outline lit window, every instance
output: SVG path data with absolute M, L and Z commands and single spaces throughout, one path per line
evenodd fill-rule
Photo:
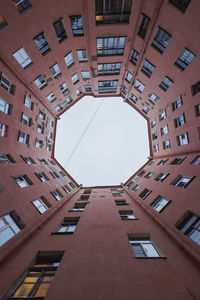
M 135 50 L 133 48 L 130 60 L 135 66 L 139 57 L 139 53 Z
M 114 75 L 120 74 L 121 64 L 122 63 L 105 63 L 103 64 L 98 64 L 98 75 L 105 75 L 116 74 Z
M 138 80 L 136 80 L 134 84 L 134 86 L 141 94 L 144 90 L 145 86 Z
M 64 57 L 67 67 L 70 67 L 74 62 L 72 52 L 69 53 Z
M 167 90 L 173 83 L 173 82 L 169 77 L 165 76 L 163 80 L 160 84 L 159 87 L 163 89 L 164 91 L 168 91 Z
M 63 198 L 63 196 L 58 189 L 55 190 L 50 193 L 54 196 L 54 198 L 59 201 Z
M 88 71 L 82 71 L 81 74 L 83 79 L 90 79 L 90 72 Z
M 57 112 L 61 112 L 59 111 L 63 110 L 63 106 L 60 104 L 56 106 L 55 109 Z
M 38 48 L 38 49 L 42 55 L 45 55 L 49 50 L 50 52 L 50 48 L 48 43 L 45 37 L 44 33 L 42 33 L 40 34 L 34 38 L 34 41 L 35 43 Z
M 36 86 L 40 89 L 41 89 L 46 86 L 47 86 L 47 83 L 44 78 L 43 75 L 41 75 L 35 79 L 34 82 Z
M 33 110 L 33 103 L 28 96 L 25 96 L 24 103 L 25 106 L 31 110 Z
M 169 139 L 165 141 L 163 141 L 163 148 L 164 150 L 167 149 L 171 148 L 170 141 Z
M 87 52 L 85 48 L 84 50 L 77 50 L 77 54 L 78 56 L 79 62 L 87 62 L 88 60 L 87 56 Z
M 107 37 L 103 38 L 98 38 L 96 39 L 97 45 L 97 55 L 101 56 L 102 55 L 123 55 L 125 46 L 126 37 Z
M 155 179 L 156 181 L 161 182 L 165 180 L 165 178 L 170 174 L 168 173 L 160 173 Z
M 135 257 L 140 258 L 145 258 L 149 257 L 150 258 L 163 257 L 156 248 L 154 244 L 149 238 L 145 237 L 138 237 L 138 236 L 134 238 L 129 238 L 130 243 L 132 247 L 133 252 Z
M 29 141 L 29 137 L 31 137 L 27 134 L 23 132 L 19 131 L 18 140 L 20 143 L 28 144 Z
M 159 121 L 161 121 L 166 118 L 166 111 L 164 110 L 163 109 L 159 115 Z
M 137 219 L 132 210 L 127 210 L 129 211 L 119 211 L 119 214 L 122 220 L 132 220 Z
M 45 182 L 49 180 L 49 179 L 46 175 L 46 174 L 42 172 L 40 173 L 36 173 L 37 177 L 41 180 L 39 181 Z
M 191 0 L 169 0 L 169 3 L 173 5 L 177 8 L 183 12 L 185 12 L 189 4 L 190 4 Z
M 191 164 L 196 165 L 200 164 L 200 156 L 197 156 L 191 163 Z
M 6 21 L 2 15 L 0 15 L 0 29 L 7 25 L 7 22 Z
M 150 21 L 150 17 L 149 19 L 146 15 L 142 14 L 140 18 L 139 30 L 138 30 L 137 34 L 143 38 L 144 39 L 148 28 Z
M 197 81 L 196 83 L 191 86 L 192 92 L 192 94 L 193 96 L 200 92 L 200 81 Z
M 71 212 L 80 212 L 84 211 L 85 207 L 88 203 L 88 202 L 84 203 L 75 203 L 74 206 L 70 211 Z
M 189 142 L 188 133 L 183 133 L 185 134 L 182 134 L 176 137 L 177 138 L 177 142 L 178 146 L 182 146 L 188 144 Z
M 2 98 L 0 96 L 0 111 L 5 113 L 6 114 L 10 114 L 11 110 L 11 105 Z
M 195 56 L 191 51 L 186 48 L 184 50 L 176 61 L 175 64 L 176 66 L 180 67 L 181 70 L 185 70 L 185 69 L 192 61 L 195 57 Z
M 12 0 L 12 1 L 16 7 L 18 9 L 19 13 L 23 13 L 24 12 L 32 7 L 29 1 L 30 0 Z
M 13 54 L 14 57 L 20 65 L 24 68 L 26 68 L 32 64 L 32 61 L 25 50 L 23 49 L 25 48 L 22 48 L 20 49 Z
M 194 242 L 199 245 L 200 245 L 200 218 L 199 216 L 192 213 L 193 212 L 188 211 L 181 219 L 176 226 L 183 234 L 187 236 Z
M 168 125 L 165 125 L 165 126 L 161 128 L 161 136 L 162 136 L 168 133 Z
M 36 138 L 35 142 L 35 146 L 38 148 L 42 148 L 43 144 L 43 141 L 40 139 Z
M 98 81 L 98 87 L 100 95 L 102 93 L 116 93 L 117 90 L 118 80 L 108 80 L 106 81 Z
M 60 252 L 51 251 L 53 252 L 46 252 L 40 251 L 34 261 L 29 267 L 16 282 L 16 283 L 7 295 L 6 299 L 44 299 L 44 298 L 53 279 L 56 271 L 59 265 L 62 258 L 64 252 L 58 251 Z
M 55 97 L 54 93 L 51 93 L 46 97 L 48 101 L 52 103 L 56 100 L 56 95 Z
M 14 163 L 15 162 L 13 158 L 8 154 L 2 153 L 0 153 L 0 163 Z
M 152 191 L 148 189 L 145 188 L 139 195 L 139 197 L 143 199 L 144 200 Z
M 63 19 L 58 20 L 56 23 L 53 24 L 55 32 L 59 42 L 60 43 L 67 38 L 66 32 L 65 30 L 64 23 Z
M 154 104 L 156 104 L 159 100 L 160 98 L 154 94 L 150 94 L 149 97 L 149 101 Z
M 138 98 L 132 93 L 131 92 L 130 100 L 131 100 L 136 104 L 138 100 Z
M 17 176 L 19 177 L 15 176 L 12 176 L 12 178 L 13 178 L 20 188 L 28 187 L 29 186 L 33 184 L 29 177 L 26 175 L 22 175 L 24 176 Z
M 29 126 L 31 125 L 31 121 L 32 122 L 30 117 L 29 117 L 24 113 L 22 113 L 21 122 L 26 125 Z
M 73 34 L 73 36 L 79 36 L 84 35 L 83 27 L 82 18 L 81 16 L 72 16 L 70 17 L 71 21 L 71 25 Z
M 0 86 L 1 86 L 11 94 L 13 95 L 15 94 L 16 86 L 2 73 L 0 73 Z
M 182 98 L 180 95 L 172 104 L 172 111 L 174 111 L 180 107 L 182 106 Z
M 140 187 L 140 185 L 136 184 L 132 189 L 132 191 L 136 192 Z
M 165 50 L 171 38 L 171 35 L 169 34 L 164 30 L 159 27 L 158 28 L 158 29 L 152 43 L 152 46 L 156 49 L 161 53 L 163 53 Z
M 185 124 L 185 117 L 184 113 L 178 117 L 175 119 L 174 118 L 174 122 L 175 128 L 179 127 Z
M 0 122 L 0 137 L 6 137 L 8 132 L 8 126 Z
M 74 85 L 75 84 L 79 81 L 78 73 L 74 74 L 71 78 Z
M 170 201 L 160 196 L 159 196 L 151 203 L 151 207 L 153 207 L 157 212 L 161 212 L 170 202 Z
M 183 157 L 179 157 L 174 159 L 171 163 L 171 165 L 178 165 L 182 163 L 186 157 L 185 156 Z
M 41 214 L 43 214 L 50 206 L 44 198 L 42 197 L 43 198 L 39 198 L 37 199 L 32 201 L 32 203 Z
M 53 65 L 50 69 L 50 73 L 51 72 L 54 78 L 61 74 L 58 64 Z
M 60 224 L 54 233 L 56 234 L 60 233 L 58 234 L 72 234 L 75 230 L 79 220 L 79 218 L 64 218 L 63 222 Z
M 128 71 L 126 71 L 125 78 L 125 80 L 129 83 L 130 83 L 133 77 L 133 75 Z
M 173 180 L 171 184 L 175 186 L 182 187 L 180 188 L 185 188 L 195 177 L 196 176 L 191 177 L 193 176 L 183 176 L 179 175 L 175 180 Z
M 21 231 L 24 227 L 24 225 L 21 219 L 14 210 L 8 214 L 1 217 L 0 218 L 0 246 L 2 246 L 4 244 L 14 236 Z

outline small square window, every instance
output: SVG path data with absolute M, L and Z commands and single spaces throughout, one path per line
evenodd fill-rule
M 174 124 L 175 128 L 179 127 L 185 124 L 185 117 L 184 113 L 175 119 L 174 120 Z
M 184 50 L 176 61 L 175 64 L 177 66 L 182 70 L 185 70 L 186 68 L 192 61 L 195 57 L 195 56 L 191 51 L 186 48 Z
M 134 84 L 135 89 L 139 90 L 137 91 L 141 93 L 144 91 L 145 86 L 138 80 L 136 80 Z
M 51 93 L 46 97 L 49 102 L 52 103 L 57 99 L 55 95 L 53 94 L 55 93 Z
M 132 220 L 137 219 L 132 210 L 127 210 L 129 211 L 119 211 L 119 214 L 122 220 Z
M 41 172 L 42 173 L 35 173 L 36 175 L 40 180 L 40 181 L 45 182 L 49 180 L 49 179 L 45 173 Z
M 177 142 L 178 146 L 182 146 L 188 144 L 189 144 L 188 132 L 187 134 L 187 132 L 185 133 L 180 135 L 175 138 L 177 138 Z
M 150 94 L 149 97 L 149 101 L 154 104 L 156 104 L 158 102 L 160 98 L 156 95 L 154 94 Z
M 0 73 L 0 86 L 1 86 L 11 94 L 13 95 L 15 94 L 16 86 L 2 73 Z
M 169 87 L 173 84 L 173 82 L 169 77 L 165 76 L 163 80 L 160 84 L 159 87 L 163 89 L 165 91 L 167 91 Z
M 30 157 L 26 157 L 21 155 L 22 159 L 28 164 L 36 164 L 34 160 Z
M 199 117 L 200 115 L 200 104 L 197 104 L 195 107 L 195 111 L 196 117 Z
M 138 100 L 138 98 L 132 93 L 131 92 L 130 100 L 131 100 L 136 104 Z
M 0 163 L 15 163 L 15 161 L 11 156 L 11 155 L 3 153 L 0 153 Z
M 159 145 L 158 144 L 154 144 L 153 146 L 153 150 L 154 152 L 158 152 L 159 150 Z
M 90 79 L 90 72 L 88 71 L 81 71 L 82 78 L 85 79 Z
M 144 62 L 144 63 L 141 70 L 143 73 L 149 77 L 151 77 L 152 74 L 155 68 L 155 66 L 145 59 Z
M 44 134 L 44 126 L 40 124 L 38 124 L 37 129 L 38 132 L 42 134 Z
M 118 205 L 130 205 L 125 201 L 127 200 L 122 199 L 120 200 L 115 200 L 115 204 Z
M 163 166 L 168 160 L 169 159 L 163 159 L 159 161 L 157 165 Z
M 152 120 L 154 121 L 151 121 L 151 128 L 154 128 L 156 125 L 156 120 Z
M 68 90 L 67 83 L 65 82 L 59 86 L 60 89 L 62 93 L 63 93 Z
M 59 201 L 63 198 L 63 196 L 58 189 L 55 190 L 50 193 L 54 196 L 54 198 Z
M 38 49 L 42 55 L 44 55 L 51 50 L 44 34 L 45 33 L 42 33 L 40 34 L 34 38 L 34 41 Z
M 79 80 L 78 73 L 75 74 L 71 77 L 73 85 L 74 84 L 76 84 Z
M 91 85 L 85 85 L 84 87 L 86 92 L 92 92 L 92 89 Z
M 157 131 L 153 133 L 152 134 L 152 138 L 153 140 L 157 139 L 158 136 Z
M 168 139 L 169 140 L 163 141 L 163 149 L 165 150 L 171 148 L 170 140 Z
M 58 113 L 59 112 L 63 110 L 63 106 L 60 104 L 56 106 L 55 109 Z
M 130 83 L 133 77 L 133 76 L 130 72 L 126 70 L 125 79 L 128 83 Z
M 71 212 L 83 212 L 85 208 L 85 206 L 89 203 L 87 202 L 84 202 L 80 203 L 75 203 L 73 207 L 70 211 Z
M 87 62 L 88 60 L 87 56 L 87 52 L 86 49 L 82 49 L 84 50 L 77 50 L 77 55 L 80 63 L 81 62 Z
M 82 94 L 82 88 L 80 86 L 76 91 L 76 95 L 78 96 Z
M 31 126 L 32 121 L 30 117 L 29 117 L 24 113 L 22 113 L 21 122 L 26 125 L 29 126 Z
M 28 144 L 29 143 L 29 139 L 31 137 L 27 134 L 21 131 L 19 131 L 18 137 L 18 141 L 21 143 Z
M 192 92 L 192 94 L 193 96 L 200 92 L 200 81 L 197 81 L 196 83 L 191 86 Z
M 174 111 L 180 107 L 181 107 L 183 103 L 182 102 L 182 98 L 180 95 L 172 104 L 172 111 Z
M 162 110 L 160 114 L 159 115 L 159 121 L 161 121 L 165 119 L 167 115 L 166 114 L 166 110 Z
M 158 29 L 152 43 L 152 46 L 161 53 L 163 53 L 165 50 L 171 38 L 171 35 L 166 32 L 166 31 L 159 27 L 158 28 Z
M 36 86 L 40 89 L 41 89 L 47 86 L 47 83 L 44 78 L 43 75 L 41 75 L 35 79 L 34 82 Z
M 36 138 L 35 142 L 35 146 L 38 148 L 42 148 L 43 146 L 43 140 Z

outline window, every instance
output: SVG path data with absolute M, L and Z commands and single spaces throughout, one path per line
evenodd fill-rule
M 40 89 L 41 89 L 46 86 L 47 86 L 47 83 L 44 78 L 43 75 L 41 75 L 35 79 L 34 82 L 36 86 Z
M 199 216 L 192 213 L 193 212 L 188 211 L 180 220 L 176 226 L 183 234 L 187 236 L 194 242 L 199 245 L 200 245 L 200 218 Z
M 62 93 L 63 93 L 68 90 L 67 83 L 65 82 L 59 86 L 60 89 Z
M 171 163 L 171 165 L 178 165 L 182 163 L 186 157 L 185 156 L 183 157 L 179 157 L 174 159 Z
M 18 141 L 21 143 L 28 144 L 29 142 L 29 137 L 31 137 L 27 134 L 21 131 L 19 131 L 18 137 Z
M 84 35 L 83 27 L 82 18 L 81 16 L 72 16 L 70 17 L 71 21 L 71 25 L 73 34 L 73 36 L 79 36 Z
M 14 159 L 8 154 L 2 153 L 0 153 L 0 163 L 15 163 Z
M 132 220 L 137 219 L 132 210 L 128 210 L 126 211 L 119 211 L 119 214 L 122 220 Z
M 60 104 L 56 106 L 55 109 L 58 113 L 59 112 L 63 110 L 63 106 Z
M 89 194 L 90 195 L 92 191 L 91 189 L 85 189 L 83 193 L 84 194 Z
M 39 117 L 43 120 L 47 119 L 46 118 L 46 115 L 42 109 L 40 109 L 39 113 Z
M 183 114 L 178 117 L 179 118 L 174 119 L 174 124 L 175 128 L 179 127 L 185 124 L 185 117 L 184 112 Z
M 161 182 L 165 180 L 165 178 L 170 174 L 168 173 L 160 173 L 155 179 L 156 181 Z
M 53 178 L 59 178 L 59 175 L 54 171 L 49 173 L 51 174 Z
M 123 199 L 121 200 L 115 200 L 115 204 L 118 205 L 130 205 L 126 202 L 127 201 Z
M 163 159 L 159 161 L 157 165 L 163 166 L 168 160 L 169 159 Z
M 129 23 L 129 18 L 131 11 L 132 4 L 132 0 L 118 1 L 114 1 L 110 0 L 106 1 L 101 0 L 97 0 L 95 1 L 96 7 L 96 24 L 105 24 L 124 23 Z
M 139 197 L 143 199 L 144 200 L 151 192 L 151 190 L 145 188 L 139 195 Z
M 81 62 L 87 62 L 88 60 L 87 56 L 87 52 L 85 48 L 84 50 L 77 50 L 77 55 L 80 63 Z
M 55 190 L 50 193 L 54 196 L 54 198 L 59 201 L 63 198 L 63 196 L 58 189 Z
M 7 25 L 7 22 L 6 21 L 2 15 L 0 15 L 0 29 Z
M 152 134 L 152 138 L 153 140 L 157 139 L 158 135 L 157 136 L 157 131 Z
M 135 66 L 139 57 L 139 53 L 135 50 L 133 48 L 130 60 Z
M 2 98 L 0 96 L 0 111 L 5 113 L 6 114 L 10 114 L 11 110 L 11 105 Z
M 132 93 L 131 93 L 130 100 L 132 100 L 136 105 L 138 98 Z
M 70 211 L 71 212 L 78 212 L 76 211 L 80 212 L 84 211 L 85 207 L 88 203 L 88 202 L 84 203 L 75 203 L 74 206 Z
M 6 299 L 44 299 L 50 285 L 54 277 L 61 260 L 64 252 L 59 251 L 55 252 L 56 251 L 48 252 L 40 251 L 32 264 L 22 275 L 15 285 L 10 291 L 7 295 Z
M 141 177 L 145 174 L 145 170 L 143 170 L 139 172 L 137 176 Z
M 24 101 L 24 105 L 31 110 L 33 110 L 33 103 L 27 95 L 26 94 Z
M 193 96 L 200 92 L 200 81 L 197 81 L 196 83 L 191 86 L 192 92 L 192 94 Z
M 158 28 L 158 29 L 152 43 L 152 46 L 156 49 L 161 53 L 163 53 L 165 50 L 171 38 L 171 35 L 166 32 L 166 31 L 159 27 Z
M 62 19 L 59 20 L 55 23 L 53 24 L 55 32 L 56 32 L 56 35 L 59 42 L 60 43 L 67 38 L 67 37 L 64 24 L 64 20 Z
M 16 7 L 19 12 L 19 13 L 23 13 L 24 12 L 32 7 L 29 1 L 30 0 L 12 0 Z
M 49 124 L 52 128 L 54 126 L 54 122 L 51 118 L 49 121 Z
M 195 107 L 195 111 L 196 117 L 200 116 L 200 104 L 197 104 Z M 0 100 L 1 102 L 1 98 Z
M 139 90 L 137 91 L 141 93 L 144 91 L 145 86 L 138 80 L 136 80 L 134 84 L 135 89 Z
M 149 19 L 146 15 L 142 14 L 140 18 L 140 23 L 139 28 L 137 34 L 144 39 L 148 28 L 150 21 L 150 17 Z
M 153 145 L 153 150 L 154 152 L 158 152 L 159 150 L 159 146 L 160 145 L 157 144 Z
M 8 126 L 0 122 L 0 137 L 7 137 L 8 133 Z
M 76 95 L 78 96 L 82 94 L 82 88 L 80 86 L 76 91 Z
M 25 48 L 22 48 L 20 49 L 14 53 L 13 52 L 13 56 L 17 61 L 24 69 L 31 65 L 32 63 L 32 61 L 25 50 L 23 49 Z
M 44 126 L 40 124 L 38 124 L 37 129 L 38 132 L 42 134 L 44 134 Z
M 42 198 L 39 198 L 35 200 L 32 201 L 32 203 L 41 214 L 43 214 L 50 206 L 49 204 L 44 197 L 40 197 Z
M 171 148 L 170 141 L 169 139 L 165 141 L 163 141 L 163 148 L 164 150 L 167 149 Z
M 60 225 L 58 227 L 54 233 L 57 234 L 72 234 L 75 230 L 79 220 L 79 218 L 64 218 L 64 219 Z
M 182 106 L 182 98 L 180 95 L 172 104 L 172 111 L 174 111 L 180 107 Z
M 165 125 L 165 126 L 161 128 L 161 136 L 162 136 L 168 133 L 168 125 Z
M 148 172 L 145 177 L 146 178 L 148 179 L 152 177 L 154 173 L 155 172 Z
M 161 212 L 170 202 L 170 201 L 160 196 L 159 196 L 151 203 L 151 207 L 153 207 L 157 212 Z
M 11 212 L 1 217 L 0 218 L 0 246 L 2 246 L 4 244 L 14 236 L 18 233 L 25 227 L 19 215 L 14 211 Z
M 74 74 L 71 78 L 74 85 L 75 84 L 79 81 L 78 73 Z
M 121 91 L 126 95 L 128 91 L 128 89 L 123 85 L 121 85 L 120 91 Z
M 183 133 L 185 134 L 182 134 L 176 137 L 177 138 L 177 142 L 178 146 L 182 146 L 188 144 L 189 142 L 188 133 Z
M 84 87 L 86 92 L 91 92 L 92 90 L 92 89 L 91 85 L 85 85 Z
M 146 114 L 147 114 L 151 111 L 150 110 L 147 106 L 143 106 L 142 111 Z
M 168 91 L 167 90 L 173 83 L 173 82 L 169 77 L 165 76 L 163 80 L 160 84 L 159 87 L 163 89 L 164 91 Z
M 34 38 L 34 41 L 38 49 L 42 55 L 44 55 L 49 51 L 51 50 L 47 41 L 45 37 L 44 33 L 42 33 L 40 34 Z
M 47 161 L 44 159 L 38 158 L 38 159 L 42 165 L 48 165 Z
M 136 192 L 140 187 L 140 185 L 136 184 L 132 189 L 132 191 Z
M 49 102 L 52 103 L 57 99 L 55 95 L 53 94 L 55 93 L 51 93 L 46 97 Z
M 49 179 L 46 175 L 46 174 L 42 172 L 40 173 L 36 173 L 36 176 L 41 180 L 39 181 L 45 182 L 49 180 Z
M 129 238 L 129 241 L 132 247 L 133 252 L 135 257 L 140 258 L 151 258 L 162 257 L 162 256 L 159 252 L 150 238 L 148 237 L 136 236 L 138 237 L 133 238 Z
M 70 96 L 65 99 L 65 100 L 67 104 L 70 104 L 73 100 L 74 99 Z
M 23 175 L 21 176 L 12 176 L 12 177 L 16 183 L 17 183 L 20 188 L 23 188 L 29 186 L 33 184 L 29 177 L 27 175 Z
M 75 184 L 73 182 L 69 182 L 69 184 L 73 189 L 76 188 Z
M 81 201 L 88 201 L 90 196 L 91 195 L 81 195 L 79 199 Z
M 195 158 L 191 163 L 191 164 L 196 165 L 200 164 L 200 156 L 199 156 L 195 157 Z
M 62 186 L 63 190 L 68 194 L 72 191 L 71 190 L 67 185 L 63 185 L 65 186 Z
M 32 121 L 30 117 L 29 117 L 24 113 L 22 113 L 21 122 L 26 125 L 29 126 L 31 126 Z
M 196 176 L 191 177 L 193 176 L 183 176 L 179 175 L 176 179 L 173 180 L 171 184 L 175 186 L 182 187 L 180 188 L 185 188 L 195 177 Z
M 177 66 L 182 70 L 186 70 L 185 69 L 192 61 L 195 57 L 195 56 L 191 51 L 186 48 L 184 50 L 176 61 L 175 64 Z
M 0 73 L 0 86 L 1 86 L 11 94 L 14 95 L 15 93 L 16 86 L 2 73 Z
M 133 76 L 130 72 L 126 70 L 125 76 L 125 80 L 129 83 L 130 83 L 133 77 Z
M 98 75 L 107 75 L 116 74 L 114 75 L 120 74 L 121 64 L 122 63 L 105 63 L 103 64 L 98 64 Z
M 28 164 L 36 164 L 34 160 L 30 157 L 26 157 L 21 155 L 22 159 Z
M 35 145 L 37 148 L 42 148 L 43 144 L 43 141 L 40 139 L 36 138 Z
M 126 37 L 107 37 L 103 38 L 98 38 L 96 39 L 97 43 L 97 54 L 98 56 L 107 55 L 123 55 L 125 46 Z
M 154 121 L 151 121 L 151 128 L 154 128 L 156 125 L 156 120 L 152 120 Z
M 65 57 L 64 56 L 65 62 L 68 68 L 74 63 L 72 52 L 68 53 Z
M 159 121 L 161 121 L 166 118 L 166 110 L 162 110 L 160 114 L 159 115 Z
M 169 3 L 173 5 L 177 8 L 183 12 L 185 12 L 189 4 L 190 4 L 191 0 L 169 0 Z
M 128 189 L 129 188 L 133 185 L 133 181 L 130 181 L 127 185 Z
M 107 81 L 98 81 L 98 87 L 100 95 L 102 93 L 116 93 L 117 91 L 118 80 L 109 80 Z
M 150 94 L 149 97 L 149 101 L 154 104 L 156 104 L 159 100 L 160 98 L 154 94 Z
M 81 71 L 82 78 L 85 79 L 90 79 L 90 72 L 88 71 Z
M 59 75 L 61 74 L 58 64 L 53 65 L 50 69 L 50 73 L 51 72 L 54 78 L 55 78 Z

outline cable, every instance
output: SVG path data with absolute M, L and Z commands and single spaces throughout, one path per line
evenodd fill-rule
M 104 98 L 102 102 L 101 100 L 101 102 L 98 106 L 96 110 L 90 120 L 88 124 L 82 134 L 74 148 L 72 152 L 68 158 L 65 164 L 64 163 L 64 168 L 66 168 L 74 153 L 80 143 L 86 132 L 89 127 L 94 119 L 97 113 L 102 105 L 104 101 Z

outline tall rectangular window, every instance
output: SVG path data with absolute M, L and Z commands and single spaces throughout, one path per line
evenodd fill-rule
M 139 197 L 143 199 L 144 200 L 152 191 L 148 189 L 145 188 L 139 195 Z
M 135 66 L 139 57 L 139 53 L 135 50 L 133 48 L 130 60 Z
M 10 114 L 11 112 L 11 105 L 6 101 L 2 98 L 0 96 L 0 111 L 6 114 Z
M 168 133 L 168 125 L 165 125 L 165 126 L 161 128 L 161 136 L 162 136 Z
M 70 67 L 74 62 L 72 52 L 69 53 L 64 57 L 67 67 Z
M 0 122 L 0 137 L 6 137 L 8 132 L 8 126 Z
M 186 68 L 192 61 L 195 57 L 195 56 L 191 51 L 186 48 L 184 50 L 176 61 L 175 64 L 177 66 L 182 70 L 185 70 Z
M 0 29 L 7 25 L 7 23 L 5 19 L 1 14 L 0 16 Z
M 13 56 L 17 61 L 24 69 L 31 65 L 32 63 L 32 61 L 28 55 L 24 48 L 20 48 L 19 50 L 14 53 L 13 52 Z
M 98 87 L 100 95 L 102 93 L 116 93 L 117 90 L 118 80 L 110 80 L 108 81 L 98 81 Z
M 38 148 L 42 148 L 43 146 L 43 140 L 36 138 L 35 142 L 35 146 Z
M 28 144 L 29 143 L 29 139 L 31 137 L 27 134 L 21 131 L 19 131 L 18 137 L 18 141 L 21 143 Z
M 13 95 L 15 94 L 16 86 L 2 73 L 0 73 L 0 86 L 1 86 L 11 94 Z
M 21 122 L 26 125 L 29 126 L 31 126 L 32 121 L 30 117 L 29 117 L 24 113 L 22 113 Z
M 80 63 L 81 62 L 87 62 L 88 60 L 87 56 L 87 52 L 86 49 L 82 49 L 84 50 L 77 50 L 77 55 Z
M 171 148 L 170 141 L 169 139 L 165 141 L 163 141 L 163 149 L 165 150 Z
M 113 74 L 117 75 L 120 74 L 121 64 L 122 63 L 105 63 L 103 64 L 98 64 L 98 75 L 108 75 Z
M 40 33 L 39 35 L 34 38 L 34 41 L 38 49 L 42 55 L 44 55 L 49 51 L 51 50 L 49 45 L 44 34 L 45 33 Z
M 129 83 L 130 83 L 133 77 L 133 76 L 127 69 L 125 75 L 125 80 Z
M 152 46 L 156 49 L 161 53 L 163 53 L 165 50 L 171 38 L 171 35 L 161 28 L 159 26 L 158 29 L 152 43 Z
M 24 105 L 31 110 L 33 110 L 33 107 L 34 105 L 30 98 L 26 95 L 25 94 Z
M 46 97 L 49 102 L 52 103 L 57 99 L 55 95 L 53 94 L 55 93 L 51 93 Z
M 161 121 L 166 118 L 167 114 L 166 116 L 166 110 L 162 110 L 160 114 L 159 115 L 159 121 Z
M 185 176 L 179 175 L 178 177 L 173 180 L 171 184 L 175 186 L 182 187 L 180 188 L 184 188 L 196 177 L 194 176 Z
M 138 80 L 136 80 L 134 84 L 134 88 L 138 90 L 138 92 L 142 93 L 144 90 L 145 86 Z
M 174 118 L 174 122 L 175 128 L 179 127 L 185 124 L 185 117 L 184 113 L 178 117 L 175 119 Z
M 65 82 L 59 86 L 60 89 L 62 93 L 63 93 L 68 90 L 67 83 Z
M 150 94 L 149 97 L 149 101 L 154 104 L 156 104 L 159 100 L 160 98 L 155 94 Z
M 64 20 L 62 19 L 59 20 L 55 23 L 53 24 L 56 35 L 59 42 L 60 43 L 67 38 L 67 36 L 64 24 Z
M 50 69 L 49 69 L 55 79 L 59 74 L 60 76 L 61 72 L 59 68 L 58 64 L 53 65 Z
M 84 34 L 83 26 L 82 17 L 80 16 L 72 16 L 70 17 L 71 21 L 71 25 L 73 34 L 73 36 L 83 36 Z
M 170 202 L 170 201 L 160 196 L 159 196 L 151 203 L 151 207 L 158 212 L 161 212 Z
M 78 73 L 75 74 L 71 77 L 73 85 L 74 84 L 76 84 L 79 80 Z
M 198 105 L 195 105 L 195 111 L 196 117 L 199 117 L 200 115 L 200 104 L 196 104 Z M 1 102 L 1 98 L 0 100 Z
M 97 45 L 97 54 L 98 56 L 115 55 L 123 55 L 125 46 L 126 38 L 127 37 L 106 37 L 104 38 L 98 38 L 96 39 Z
M 177 138 L 177 142 L 178 146 L 182 146 L 188 144 L 189 142 L 188 133 L 187 132 L 185 133 L 180 135 L 175 138 Z
M 197 81 L 196 83 L 191 86 L 192 92 L 192 94 L 193 96 L 200 92 L 200 81 Z
M 144 14 L 142 14 L 140 18 L 140 22 L 139 27 L 137 34 L 143 38 L 144 39 L 150 22 L 150 18 L 148 17 Z
M 187 236 L 194 242 L 198 245 L 200 245 L 200 217 L 197 215 L 189 211 L 177 222 L 177 223 L 176 227 L 185 235 Z

